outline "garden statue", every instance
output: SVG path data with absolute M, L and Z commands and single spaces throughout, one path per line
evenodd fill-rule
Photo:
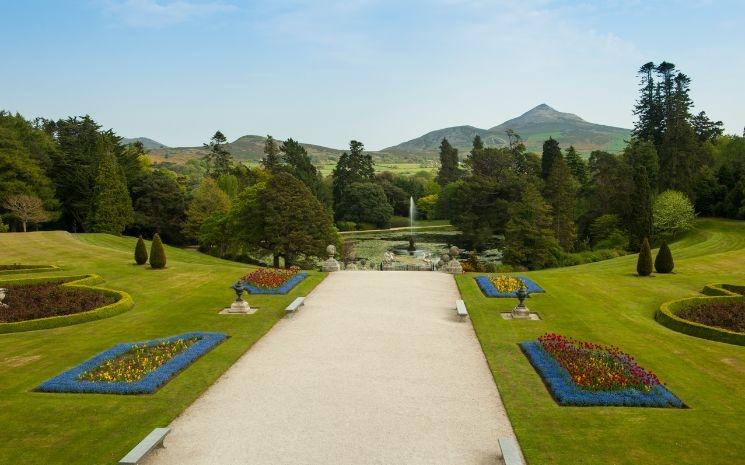
M 229 313 L 253 313 L 249 303 L 242 299 L 242 295 L 245 290 L 240 280 L 234 284 L 230 287 L 236 292 L 236 299 L 231 305 L 228 310 Z
M 5 298 L 7 293 L 7 289 L 5 288 L 0 288 L 0 308 L 9 308 L 9 305 L 4 303 L 3 302 L 4 298 Z
M 416 247 L 415 242 L 413 235 L 411 236 L 410 236 L 408 241 L 409 243 L 407 249 L 409 252 L 413 252 L 416 251 Z
M 449 248 L 448 254 L 444 254 L 442 258 L 445 263 L 441 270 L 444 272 L 452 274 L 462 274 L 463 270 L 462 266 L 460 262 L 457 258 L 460 252 L 457 246 L 453 246 Z
M 530 312 L 528 308 L 524 304 L 525 299 L 529 297 L 529 292 L 525 283 L 521 281 L 521 285 L 515 294 L 519 301 L 518 305 L 512 310 L 512 319 L 530 319 Z
M 333 245 L 329 245 L 326 249 L 328 256 L 327 260 L 323 262 L 322 268 L 324 272 L 330 272 L 339 271 L 341 268 L 339 263 L 334 257 L 336 254 L 336 247 Z

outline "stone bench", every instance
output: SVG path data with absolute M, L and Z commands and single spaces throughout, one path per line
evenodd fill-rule
M 505 465 L 524 465 L 524 461 L 523 461 L 519 446 L 515 438 L 509 437 L 499 438 L 498 441 L 501 451 L 503 459 Z
M 300 307 L 304 305 L 304 297 L 296 297 L 285 309 L 285 313 L 290 314 L 296 312 Z
M 119 461 L 119 465 L 137 465 L 141 459 L 153 449 L 159 446 L 163 447 L 163 441 L 166 435 L 170 432 L 170 428 L 164 427 L 166 428 L 156 428 Z
M 464 301 L 459 299 L 460 300 L 456 300 L 456 310 L 459 317 L 464 318 L 468 316 L 468 312 L 465 304 Z

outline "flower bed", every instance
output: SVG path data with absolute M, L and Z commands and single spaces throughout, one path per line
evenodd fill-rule
M 14 284 L 4 285 L 7 290 L 4 302 L 8 307 L 0 307 L 0 323 L 10 323 L 84 312 L 100 307 L 112 304 L 118 300 L 116 296 L 84 288 L 68 287 L 62 286 L 64 281 L 58 279 L 40 283 Z
M 307 277 L 307 273 L 299 272 L 298 268 L 283 269 L 269 268 L 259 268 L 251 273 L 242 277 L 241 280 L 243 289 L 253 294 L 286 294 Z
M 475 278 L 479 287 L 485 296 L 496 298 L 515 298 L 520 282 L 524 283 L 530 293 L 541 293 L 545 292 L 540 286 L 529 278 L 522 276 L 509 276 L 505 275 L 491 276 L 482 275 Z
M 707 301 L 681 310 L 676 314 L 681 318 L 705 325 L 721 328 L 734 332 L 745 333 L 745 300 L 737 300 L 733 299 L 729 301 Z
M 73 368 L 41 384 L 36 390 L 44 392 L 133 394 L 153 393 L 177 374 L 228 337 L 222 333 L 193 332 L 165 338 L 135 343 L 119 344 L 101 353 Z
M 0 287 L 9 288 L 13 286 L 45 284 L 51 282 L 59 282 L 59 288 L 66 290 L 73 290 L 91 293 L 104 296 L 108 299 L 112 299 L 112 303 L 90 309 L 86 311 L 69 312 L 64 314 L 58 312 L 54 315 L 40 316 L 20 321 L 0 322 L 0 334 L 25 331 L 45 329 L 76 324 L 94 320 L 106 318 L 120 314 L 131 309 L 134 303 L 131 297 L 126 292 L 97 287 L 104 280 L 98 275 L 88 275 L 28 278 L 8 280 L 0 282 Z
M 552 395 L 560 405 L 585 406 L 624 406 L 685 408 L 685 406 L 675 395 L 662 385 L 655 374 L 640 367 L 631 356 L 614 347 L 576 340 L 555 334 L 546 334 L 533 341 L 522 342 L 520 346 L 547 386 Z

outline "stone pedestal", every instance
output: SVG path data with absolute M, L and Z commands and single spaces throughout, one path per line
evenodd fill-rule
M 463 269 L 461 263 L 455 259 L 450 259 L 441 269 L 442 271 L 450 274 L 454 274 L 454 275 L 463 273 Z
M 531 319 L 531 313 L 527 307 L 523 304 L 519 304 L 512 310 L 511 314 L 513 319 Z
M 325 272 L 331 272 L 340 271 L 341 267 L 339 262 L 334 258 L 336 253 L 336 248 L 334 245 L 330 245 L 327 247 L 328 259 L 323 262 L 322 269 Z
M 228 310 L 229 313 L 251 313 L 252 310 L 249 304 L 243 300 L 238 301 L 234 301 L 231 305 Z
M 341 267 L 339 262 L 335 259 L 332 257 L 327 259 L 327 260 L 323 262 L 322 268 L 324 272 L 331 272 L 340 271 Z

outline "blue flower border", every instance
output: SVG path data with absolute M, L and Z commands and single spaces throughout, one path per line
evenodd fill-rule
M 641 391 L 633 388 L 609 391 L 594 391 L 582 389 L 573 382 L 569 374 L 550 354 L 545 351 L 538 341 L 527 341 L 519 344 L 521 348 L 548 388 L 553 398 L 562 406 L 616 406 L 641 407 L 687 408 L 683 402 L 664 386 L 658 385 L 648 392 Z
M 134 343 L 125 343 L 119 344 L 91 358 L 77 366 L 60 374 L 46 381 L 36 388 L 37 391 L 45 392 L 70 393 L 136 394 L 149 394 L 154 392 L 176 375 L 228 337 L 225 333 L 197 332 L 191 332 L 175 336 Z M 110 382 L 79 380 L 79 376 L 122 354 L 134 347 L 144 345 L 151 346 L 166 342 L 173 342 L 177 339 L 199 338 L 197 342 L 136 382 Z
M 263 288 L 255 286 L 246 281 L 242 281 L 242 288 L 252 294 L 284 295 L 291 291 L 294 287 L 306 278 L 308 274 L 304 272 L 300 272 L 292 277 L 279 287 L 273 288 Z
M 512 292 L 499 292 L 488 276 L 481 275 L 474 278 L 482 292 L 486 297 L 497 298 L 516 298 L 516 291 Z M 543 293 L 546 291 L 528 277 L 520 275 L 521 276 L 514 276 L 524 282 L 530 294 L 531 293 Z

